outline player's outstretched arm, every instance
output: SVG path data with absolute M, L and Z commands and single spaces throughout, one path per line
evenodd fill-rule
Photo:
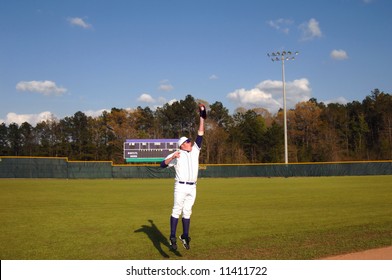
M 199 148 L 201 148 L 202 142 L 203 137 L 205 128 L 204 124 L 206 117 L 207 119 L 206 108 L 204 104 L 199 104 L 200 121 L 199 122 L 198 134 L 196 138 L 195 142 Z
M 198 130 L 198 134 L 199 136 L 203 136 L 204 134 L 204 119 L 200 117 L 199 127 Z
M 199 123 L 198 134 L 199 136 L 203 136 L 204 134 L 204 122 L 207 117 L 206 108 L 204 104 L 199 104 L 200 121 Z

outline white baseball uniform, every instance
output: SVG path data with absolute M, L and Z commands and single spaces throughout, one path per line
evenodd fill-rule
M 174 190 L 174 203 L 172 211 L 172 216 L 178 219 L 181 214 L 184 219 L 189 219 L 192 213 L 192 208 L 196 198 L 196 185 L 198 176 L 199 162 L 200 148 L 202 140 L 202 136 L 198 136 L 193 146 L 191 151 L 180 150 L 180 156 L 171 161 L 168 165 L 168 167 L 174 167 L 176 172 Z M 166 159 L 173 157 L 174 152 L 166 157 Z
M 198 135 L 192 147 L 191 140 L 184 136 L 179 139 L 177 143 L 180 150 L 169 155 L 161 163 L 161 168 L 174 167 L 176 172 L 174 190 L 174 202 L 170 219 L 170 235 L 169 242 L 172 250 L 177 250 L 176 233 L 177 225 L 179 220 L 179 216 L 182 215 L 183 234 L 178 237 L 180 239 L 185 249 L 190 250 L 189 242 L 192 240 L 189 236 L 190 222 L 190 217 L 192 213 L 192 208 L 196 198 L 196 185 L 198 176 L 199 160 L 200 150 L 204 133 L 204 121 L 207 117 L 205 107 L 203 104 L 199 104 L 200 121 L 199 126 Z

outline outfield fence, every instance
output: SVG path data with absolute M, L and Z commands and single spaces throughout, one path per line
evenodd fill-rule
M 130 164 L 118 165 L 114 164 L 110 161 L 70 161 L 66 158 L 24 157 L 0 157 L 0 178 L 70 178 L 68 179 L 97 178 L 174 178 L 174 172 L 173 168 L 161 168 L 158 164 L 140 165 Z M 200 165 L 199 178 L 224 177 L 295 177 L 318 176 L 349 176 L 372 175 L 392 175 L 392 161 L 370 161 L 362 162 L 337 162 L 315 163 L 267 164 L 209 165 Z

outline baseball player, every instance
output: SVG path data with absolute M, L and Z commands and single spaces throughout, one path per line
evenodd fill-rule
M 174 167 L 176 172 L 174 188 L 174 202 L 170 219 L 170 245 L 173 250 L 177 250 L 176 231 L 179 217 L 182 216 L 183 233 L 179 237 L 185 249 L 189 250 L 191 238 L 189 237 L 190 219 L 192 212 L 192 208 L 196 198 L 196 185 L 198 176 L 199 162 L 199 157 L 204 131 L 204 121 L 207 117 L 205 105 L 199 104 L 200 121 L 199 125 L 197 138 L 193 144 L 189 138 L 185 137 L 181 137 L 178 141 L 178 146 L 179 150 L 167 156 L 161 163 L 161 168 Z

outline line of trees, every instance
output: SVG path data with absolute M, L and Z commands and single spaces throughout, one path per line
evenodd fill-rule
M 42 121 L 34 126 L 26 122 L 19 125 L 11 122 L 8 126 L 4 123 L 0 124 L 0 156 L 36 156 L 67 157 L 71 160 L 108 160 L 118 163 L 124 163 L 123 154 L 123 144 L 126 139 L 139 138 L 177 138 L 181 136 L 195 137 L 198 119 L 197 102 L 204 102 L 189 95 L 183 100 L 165 105 L 153 111 L 148 107 L 129 110 L 114 108 L 109 112 L 104 112 L 98 117 L 90 117 L 79 111 L 72 116 L 57 120 Z M 375 88 L 362 102 L 355 101 L 344 105 L 336 103 L 325 105 L 312 98 L 308 101 L 299 103 L 287 113 L 289 162 L 314 162 L 360 160 L 392 160 L 392 96 Z M 273 115 L 262 107 L 249 110 L 238 108 L 232 116 L 220 101 L 208 105 L 208 116 L 201 160 L 206 163 L 276 163 L 284 161 L 283 110 Z

